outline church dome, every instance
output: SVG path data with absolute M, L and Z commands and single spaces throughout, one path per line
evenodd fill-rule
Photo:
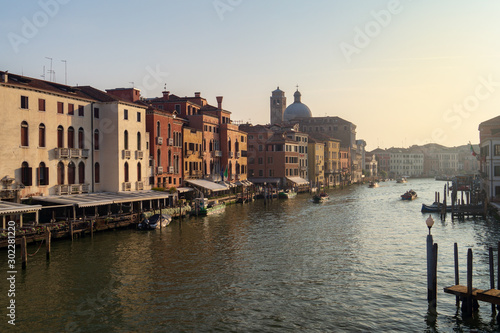
M 304 105 L 301 101 L 301 95 L 299 91 L 297 90 L 294 94 L 294 103 L 288 106 L 286 109 L 284 113 L 284 121 L 288 122 L 296 118 L 308 118 L 312 117 L 312 113 L 305 103 Z

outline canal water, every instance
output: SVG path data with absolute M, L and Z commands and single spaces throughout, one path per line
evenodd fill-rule
M 458 242 L 461 280 L 465 284 L 467 248 L 472 248 L 474 255 L 474 286 L 485 289 L 489 288 L 488 248 L 500 241 L 500 224 L 492 220 L 474 219 L 452 222 L 449 215 L 444 222 L 436 215 L 432 233 L 439 248 L 437 313 L 428 310 L 426 275 L 426 214 L 420 213 L 421 203 L 433 203 L 435 191 L 443 192 L 444 182 L 427 179 L 410 179 L 408 183 L 384 182 L 377 189 L 362 185 L 329 191 L 331 201 L 314 205 L 309 194 L 301 194 L 290 200 L 275 200 L 267 206 L 262 200 L 249 204 L 228 206 L 224 213 L 208 217 L 177 220 L 161 231 L 126 230 L 98 233 L 92 238 L 53 242 L 51 260 L 47 264 L 43 246 L 38 254 L 30 256 L 26 272 L 17 263 L 16 288 L 16 330 L 20 332 L 359 332 L 405 332 L 498 331 L 499 327 L 492 316 L 490 305 L 482 302 L 478 318 L 463 321 L 455 303 L 455 297 L 444 293 L 442 288 L 454 284 L 453 243 Z M 8 285 L 4 277 L 0 287 L 3 317 L 0 327 L 3 333 L 8 327 L 6 314 Z M 419 197 L 413 201 L 402 201 L 399 196 L 409 189 L 415 190 Z M 7 275 L 6 259 L 1 259 L 0 268 Z M 34 253 L 38 247 L 32 244 L 28 253 Z M 7 259 L 7 251 L 0 251 L 0 255 Z

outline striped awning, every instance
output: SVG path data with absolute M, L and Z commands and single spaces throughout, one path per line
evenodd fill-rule
M 0 215 L 17 214 L 28 213 L 32 213 L 41 210 L 42 206 L 40 205 L 29 205 L 10 202 L 2 201 L 0 201 Z
M 309 181 L 300 177 L 286 177 L 290 182 L 294 183 L 299 186 L 305 185 L 309 185 Z
M 185 180 L 186 182 L 191 184 L 195 186 L 197 186 L 213 191 L 219 191 L 228 190 L 229 188 L 225 185 L 220 184 L 210 181 L 202 179 L 195 179 L 191 180 Z

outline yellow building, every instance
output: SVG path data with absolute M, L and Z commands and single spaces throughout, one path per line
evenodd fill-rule
M 325 185 L 325 175 L 324 171 L 325 163 L 325 145 L 324 143 L 313 138 L 309 136 L 308 151 L 308 169 L 309 180 L 312 186 L 320 186 Z
M 198 130 L 194 128 L 184 127 L 183 130 L 183 143 L 184 147 L 183 152 L 183 180 L 195 179 L 203 178 L 203 158 L 204 150 L 202 150 L 203 138 L 203 131 Z

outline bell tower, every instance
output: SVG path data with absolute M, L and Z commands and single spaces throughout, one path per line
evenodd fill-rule
M 286 107 L 286 100 L 285 93 L 278 88 L 272 92 L 272 96 L 270 98 L 270 125 L 277 124 L 281 124 L 284 119 L 284 114 Z

